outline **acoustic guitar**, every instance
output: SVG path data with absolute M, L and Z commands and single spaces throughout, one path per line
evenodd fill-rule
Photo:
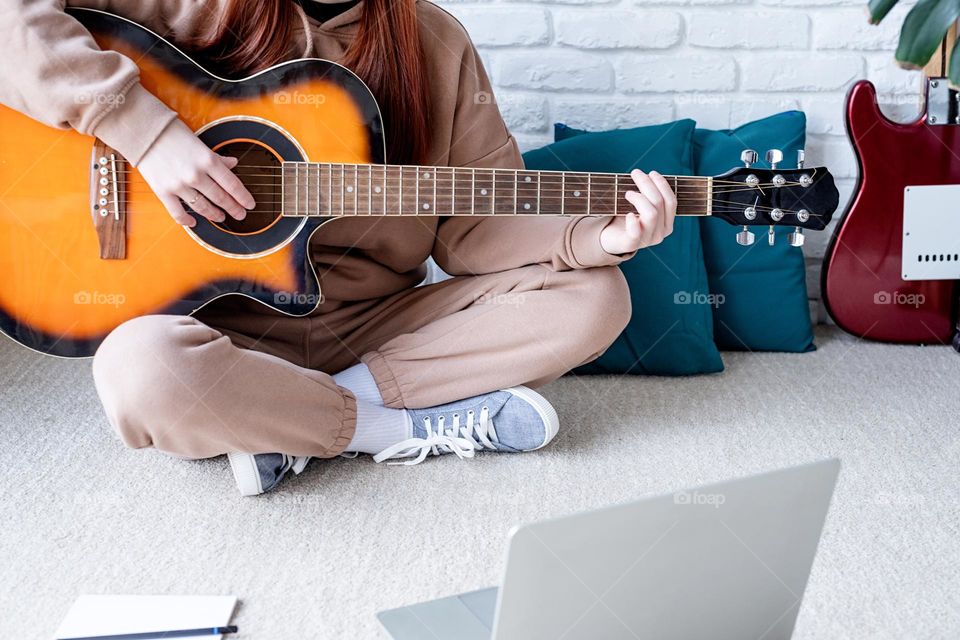
M 345 216 L 492 216 L 541 215 L 592 216 L 624 215 L 632 209 L 623 194 L 634 186 L 628 174 L 534 171 L 386 165 L 381 115 L 372 94 L 358 77 L 335 63 L 318 59 L 292 60 L 238 81 L 212 75 L 166 40 L 125 18 L 94 10 L 69 9 L 103 48 L 119 51 L 138 63 L 143 85 L 176 112 L 212 150 L 242 159 L 234 170 L 258 201 L 244 220 L 213 223 L 199 216 L 193 229 L 176 225 L 133 167 L 118 152 L 92 137 L 50 128 L 12 110 L 0 108 L 4 144 L 0 150 L 0 331 L 33 350 L 64 357 L 90 357 L 108 333 L 127 319 L 154 313 L 190 314 L 222 295 L 241 294 L 289 315 L 307 315 L 321 303 L 320 283 L 309 256 L 309 241 L 327 223 Z M 678 215 L 715 216 L 741 228 L 736 237 L 741 244 L 753 243 L 753 225 L 776 226 L 794 226 L 790 244 L 801 245 L 803 229 L 823 230 L 839 204 L 832 176 L 823 168 L 778 169 L 779 151 L 767 152 L 772 168 L 751 167 L 757 153 L 746 149 L 743 165 L 717 177 L 669 176 L 678 197 Z

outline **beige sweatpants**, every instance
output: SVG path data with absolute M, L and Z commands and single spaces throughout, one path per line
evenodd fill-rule
M 618 267 L 604 267 L 559 272 L 537 265 L 486 275 L 457 277 L 437 284 L 406 290 L 383 299 L 347 304 L 331 312 L 298 318 L 264 312 L 231 313 L 214 304 L 200 312 L 199 317 L 145 316 L 125 323 L 109 335 L 93 359 L 95 383 L 110 423 L 130 448 L 152 447 L 181 457 L 203 458 L 235 451 L 333 457 L 342 452 L 353 436 L 356 419 L 356 399 L 329 376 L 362 360 L 369 367 L 387 407 L 422 408 L 520 384 L 539 386 L 600 355 L 624 328 L 631 312 L 627 285 Z

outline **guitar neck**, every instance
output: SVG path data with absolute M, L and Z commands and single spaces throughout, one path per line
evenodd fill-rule
M 552 215 L 589 216 L 623 215 L 635 210 L 625 198 L 625 192 L 637 189 L 629 174 L 498 169 L 326 163 L 283 162 L 281 174 L 282 215 L 291 217 L 390 216 Z M 664 176 L 678 197 L 677 215 L 711 216 L 712 202 L 712 177 Z

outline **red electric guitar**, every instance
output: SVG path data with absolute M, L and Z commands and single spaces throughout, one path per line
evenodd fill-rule
M 859 163 L 860 175 L 856 191 L 834 234 L 824 259 L 821 292 L 830 315 L 842 329 L 859 337 L 888 342 L 923 344 L 949 344 L 955 333 L 960 274 L 960 100 L 944 78 L 929 78 L 925 111 L 918 120 L 905 124 L 894 123 L 881 114 L 873 84 L 863 80 L 852 87 L 846 102 L 846 126 Z

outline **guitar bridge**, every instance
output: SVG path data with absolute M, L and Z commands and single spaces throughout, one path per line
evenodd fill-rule
M 128 163 L 116 150 L 108 146 L 97 138 L 93 147 L 91 158 L 90 204 L 93 222 L 98 238 L 100 259 L 108 260 L 125 259 L 126 241 L 126 191 Z

